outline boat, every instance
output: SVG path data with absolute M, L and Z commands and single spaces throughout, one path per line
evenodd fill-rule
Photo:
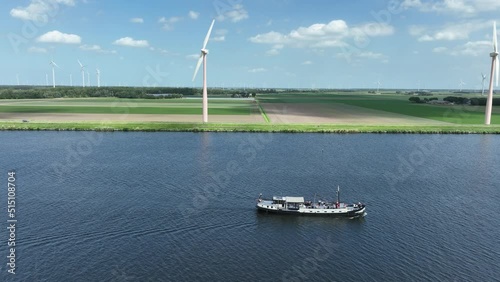
M 256 206 L 257 210 L 263 212 L 283 214 L 312 215 L 319 216 L 350 217 L 348 218 L 364 217 L 366 214 L 366 205 L 360 202 L 349 204 L 340 202 L 340 189 L 338 186 L 337 191 L 337 200 L 334 202 L 320 201 L 306 201 L 304 197 L 290 196 L 275 196 L 271 199 L 264 199 L 260 193 Z

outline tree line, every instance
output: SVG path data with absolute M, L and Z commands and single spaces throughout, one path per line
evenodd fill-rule
M 458 105 L 486 106 L 487 98 L 485 97 L 479 97 L 469 98 L 463 97 L 449 96 L 442 99 L 445 101 Z M 434 100 L 438 100 L 439 99 L 435 97 L 429 98 L 423 98 L 423 99 L 414 96 L 409 98 L 410 103 L 411 102 L 418 103 L 426 103 Z M 497 106 L 500 105 L 500 98 L 493 98 L 493 105 Z
M 442 99 L 445 101 L 451 102 L 455 104 L 459 104 L 463 105 L 464 104 L 469 104 L 475 106 L 485 106 L 487 102 L 487 98 L 485 97 L 479 97 L 469 98 L 461 97 L 449 96 L 445 98 Z M 492 102 L 494 106 L 495 105 L 500 105 L 500 98 L 493 98 Z
M 155 99 L 163 99 L 182 98 L 186 96 L 202 96 L 202 88 L 174 87 L 84 87 L 76 87 L 60 86 L 55 88 L 49 87 L 15 86 L 2 86 L 0 89 L 0 99 L 33 99 L 56 98 L 78 98 L 105 97 L 128 98 Z M 252 92 L 243 90 L 215 88 L 209 88 L 209 95 L 233 97 L 255 97 L 257 93 L 254 88 Z M 268 89 L 258 91 L 261 93 L 276 93 L 276 90 Z
M 192 88 L 183 88 L 153 87 L 149 88 L 119 87 L 63 87 L 52 88 L 48 87 L 4 87 L 0 89 L 0 99 L 33 99 L 56 98 L 73 98 L 106 97 L 129 98 L 156 99 L 181 98 L 186 95 L 196 95 L 198 91 Z M 151 94 L 169 94 L 155 96 Z

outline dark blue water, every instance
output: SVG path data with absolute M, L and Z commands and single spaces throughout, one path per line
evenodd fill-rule
M 500 275 L 500 137 L 487 135 L 386 135 L 171 133 L 20 132 L 0 132 L 0 237 L 0 281 L 356 281 L 492 281 Z M 333 199 L 339 184 L 343 201 L 366 202 L 368 215 L 358 220 L 271 215 L 256 213 L 254 205 L 258 194 L 300 196 Z M 8 274 L 8 268 L 7 171 L 16 170 L 16 275 Z

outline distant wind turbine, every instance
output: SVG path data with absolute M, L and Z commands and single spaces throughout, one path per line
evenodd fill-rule
M 49 84 L 48 79 L 48 75 L 46 72 L 46 86 L 50 85 Z
M 80 66 L 82 75 L 82 87 L 85 87 L 85 66 L 78 60 L 77 60 Z
M 377 89 L 376 93 L 379 93 L 379 90 L 381 85 L 380 81 L 378 81 L 374 83 L 378 84 L 377 85 Z
M 482 95 L 481 93 L 482 97 L 484 94 L 484 89 L 485 91 L 484 86 L 486 85 L 484 85 L 486 78 L 486 74 L 485 76 L 482 72 L 481 74 L 482 78 Z
M 462 92 L 464 84 L 465 85 L 466 85 L 465 81 L 464 83 L 463 80 L 460 80 L 459 86 L 460 88 L 459 92 Z
M 198 72 L 202 62 L 203 62 L 203 117 L 203 122 L 206 123 L 208 122 L 208 105 L 207 82 L 207 59 L 206 57 L 208 53 L 208 51 L 206 48 L 215 22 L 215 18 L 211 24 L 207 34 L 204 41 L 203 46 L 201 50 L 201 54 L 196 67 L 192 80 L 194 81 Z
M 88 71 L 87 72 L 87 86 L 90 87 L 91 86 L 90 81 L 90 75 Z
M 97 67 L 96 71 L 97 79 L 97 86 L 99 89 L 100 85 L 100 71 Z
M 70 75 L 70 86 L 72 87 L 73 86 L 72 75 L 71 73 Z
M 17 85 L 19 86 L 20 84 L 19 78 L 19 74 L 16 74 Z
M 485 114 L 485 124 L 488 125 L 491 123 L 492 104 L 493 96 L 493 82 L 495 78 L 496 86 L 498 88 L 499 76 L 499 61 L 498 54 L 499 56 L 498 47 L 497 36 L 496 25 L 496 21 L 493 24 L 493 52 L 489 54 L 492 59 L 491 73 L 490 77 L 489 90 Z
M 60 68 L 59 67 L 52 59 L 49 64 L 52 66 L 53 86 L 54 89 L 55 87 L 55 67 L 56 67 Z

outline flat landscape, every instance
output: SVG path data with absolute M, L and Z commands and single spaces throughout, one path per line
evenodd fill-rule
M 132 99 L 110 98 L 59 98 L 54 99 L 6 100 L 0 100 L 0 120 L 9 121 L 28 120 L 32 122 L 80 122 L 89 121 L 94 122 L 98 121 L 105 122 L 127 121 L 144 122 L 197 122 L 201 120 L 201 99 L 192 98 L 178 99 Z M 209 114 L 212 122 L 256 123 L 264 121 L 254 99 L 245 99 L 215 98 L 210 100 Z
M 500 131 L 500 109 L 494 107 L 491 126 L 484 128 L 484 106 L 458 105 L 437 105 L 412 103 L 408 100 L 411 96 L 393 92 L 374 94 L 360 92 L 317 92 L 257 94 L 257 98 L 243 98 L 213 97 L 209 98 L 209 123 L 213 127 L 216 123 L 218 128 L 226 128 L 224 124 L 231 125 L 232 130 L 255 128 L 262 130 L 267 126 L 272 130 L 284 131 L 300 128 L 330 128 L 395 128 L 399 131 L 427 128 L 432 132 L 444 128 L 461 130 L 464 125 L 482 132 Z M 0 120 L 3 129 L 10 128 L 16 124 L 24 128 L 37 127 L 44 128 L 51 124 L 56 128 L 56 124 L 70 124 L 75 125 L 104 124 L 111 127 L 117 123 L 122 128 L 128 124 L 135 124 L 138 129 L 143 128 L 139 124 L 147 125 L 146 128 L 170 127 L 176 123 L 194 126 L 201 126 L 201 99 L 197 97 L 179 99 L 138 99 L 116 98 L 64 98 L 42 99 L 8 99 L 0 100 Z M 438 93 L 432 97 L 440 99 L 454 94 L 448 93 Z

